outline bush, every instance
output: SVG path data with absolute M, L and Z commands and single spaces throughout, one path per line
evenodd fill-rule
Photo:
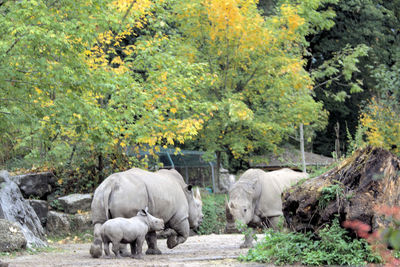
M 223 233 L 225 228 L 226 223 L 225 208 L 225 200 L 226 194 L 212 194 L 206 193 L 208 194 L 202 194 L 203 208 L 204 219 L 197 232 L 198 234 L 205 235 L 214 233 L 219 234 Z
M 317 239 L 310 233 L 305 234 L 301 233 L 291 232 L 287 233 L 279 232 L 269 229 L 265 233 L 265 238 L 256 244 L 255 247 L 249 250 L 247 255 L 242 255 L 238 258 L 245 261 L 254 261 L 268 263 L 273 263 L 277 265 L 292 264 L 315 265 L 365 265 L 368 263 L 377 263 L 381 262 L 381 258 L 373 253 L 368 243 L 364 240 L 355 239 L 351 240 L 345 229 L 341 228 L 337 219 L 335 219 L 331 226 L 321 230 Z

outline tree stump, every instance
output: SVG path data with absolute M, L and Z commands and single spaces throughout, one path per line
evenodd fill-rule
M 283 211 L 286 221 L 291 229 L 298 231 L 310 230 L 315 232 L 338 216 L 340 223 L 347 220 L 358 220 L 370 225 L 372 230 L 387 226 L 389 222 L 381 215 L 376 212 L 376 207 L 381 205 L 394 206 L 400 206 L 400 159 L 389 151 L 379 148 L 368 147 L 357 151 L 351 157 L 341 162 L 338 166 L 327 172 L 317 177 L 305 181 L 283 193 Z

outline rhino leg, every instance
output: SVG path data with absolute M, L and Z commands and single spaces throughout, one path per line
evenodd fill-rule
M 187 239 L 189 235 L 189 223 L 187 219 L 186 219 L 176 226 L 176 228 L 173 228 L 176 232 L 177 235 L 174 234 L 169 236 L 167 240 L 167 245 L 170 250 L 179 244 L 184 243 Z
M 90 253 L 93 258 L 97 258 L 101 257 L 102 253 L 102 241 L 100 232 L 101 224 L 102 223 L 96 223 L 94 226 L 94 238 L 93 243 L 90 248 Z
M 120 258 L 122 257 L 120 253 L 120 243 L 118 242 L 111 242 L 113 243 L 113 247 L 112 249 L 116 257 L 116 258 Z
M 268 227 L 270 227 L 274 229 L 275 230 L 279 229 L 278 228 L 278 225 L 280 217 L 281 216 L 273 216 L 275 217 L 270 217 L 267 219 L 268 223 Z
M 143 259 L 142 247 L 144 242 L 145 236 L 140 236 L 133 242 L 135 242 L 135 246 L 136 248 L 134 254 L 132 251 L 132 257 L 136 259 Z
M 161 252 L 159 248 L 157 246 L 157 236 L 155 231 L 153 231 L 147 233 L 145 238 L 148 245 L 148 249 L 146 252 L 146 254 L 150 255 L 154 255 L 157 254 L 157 255 L 161 254 Z
M 251 231 L 246 233 L 245 235 L 245 239 L 244 244 L 243 242 L 240 246 L 240 248 L 249 248 L 253 246 L 252 242 L 253 242 L 254 238 L 253 240 L 253 236 L 254 230 L 251 228 L 250 227 Z
M 104 247 L 105 257 L 108 258 L 110 257 L 109 242 L 104 242 L 103 245 Z
M 128 249 L 128 245 L 126 244 L 120 244 L 120 249 L 119 249 L 121 256 L 126 257 L 130 257 L 131 255 L 131 254 Z

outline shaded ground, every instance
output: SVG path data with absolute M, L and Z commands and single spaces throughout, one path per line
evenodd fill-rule
M 103 258 L 95 259 L 91 258 L 89 251 L 90 243 L 76 244 L 60 244 L 53 245 L 51 246 L 57 248 L 50 252 L 43 252 L 32 255 L 26 254 L 10 257 L 2 257 L 2 261 L 11 263 L 8 266 L 27 266 L 31 267 L 38 266 L 158 266 L 236 266 L 266 266 L 265 264 L 249 263 L 244 263 L 235 259 L 240 255 L 247 253 L 247 249 L 240 249 L 239 246 L 243 241 L 243 235 L 235 234 L 227 235 L 214 235 L 192 236 L 184 243 L 171 250 L 166 247 L 166 240 L 159 240 L 158 243 L 163 255 L 145 255 L 144 260 L 135 260 L 130 258 L 116 259 L 107 259 Z M 144 245 L 144 252 L 147 246 Z

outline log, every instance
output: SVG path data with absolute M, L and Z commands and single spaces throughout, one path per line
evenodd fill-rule
M 376 207 L 381 205 L 394 206 L 400 206 L 400 160 L 397 156 L 386 150 L 379 148 L 367 147 L 357 151 L 350 157 L 344 160 L 336 167 L 317 177 L 306 180 L 282 194 L 283 206 L 283 212 L 286 222 L 290 228 L 296 231 L 311 231 L 316 232 L 337 217 L 340 223 L 347 220 L 358 220 L 370 225 L 372 230 L 387 226 L 389 222 L 376 211 Z

